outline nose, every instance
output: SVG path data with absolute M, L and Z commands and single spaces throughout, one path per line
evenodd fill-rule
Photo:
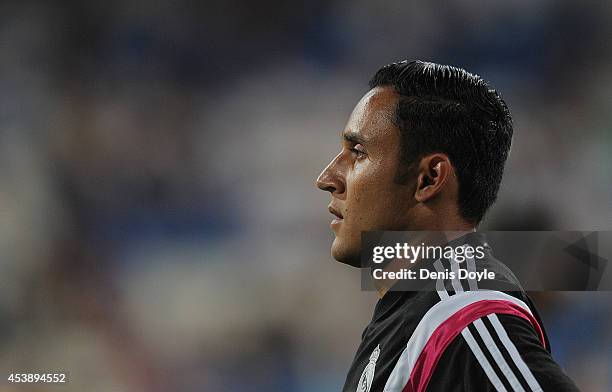
M 333 194 L 343 194 L 345 191 L 345 183 L 343 179 L 342 173 L 340 169 L 339 164 L 341 153 L 333 159 L 321 173 L 316 180 L 316 184 L 318 188 L 324 191 L 327 191 Z

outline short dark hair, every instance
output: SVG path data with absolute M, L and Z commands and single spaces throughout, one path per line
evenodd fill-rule
M 410 167 L 425 155 L 436 152 L 447 154 L 457 174 L 459 185 L 459 209 L 463 218 L 474 223 L 480 222 L 486 212 L 496 199 L 503 173 L 504 166 L 510 149 L 513 131 L 512 120 L 508 108 L 499 93 L 478 76 L 456 67 L 420 61 L 402 61 L 387 65 L 378 70 L 369 83 L 370 88 L 392 86 L 400 96 L 396 109 L 395 120 L 400 132 L 400 162 L 403 167 Z

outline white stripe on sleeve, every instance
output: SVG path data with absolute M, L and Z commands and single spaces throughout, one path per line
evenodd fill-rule
M 436 282 L 436 289 L 442 301 L 449 298 L 449 295 L 445 287 L 444 280 L 445 279 L 437 279 Z M 434 263 L 435 268 L 437 272 L 442 273 L 444 270 L 443 266 L 440 260 L 436 260 Z
M 507 363 L 503 356 L 483 322 L 481 318 L 473 322 L 481 337 L 485 345 L 488 349 L 501 371 L 515 391 L 523 392 L 525 391 L 514 373 Z
M 537 392 L 543 390 L 528 367 L 520 355 L 515 345 L 513 344 L 503 326 L 495 313 L 487 316 L 488 317 L 501 341 L 507 350 L 515 364 L 525 379 L 532 390 Z
M 475 261 L 474 257 L 471 257 L 466 259 L 467 267 L 468 271 L 471 272 L 475 273 L 476 271 Z M 469 289 L 473 291 L 478 290 L 477 281 L 473 278 L 469 279 L 468 278 L 469 288 Z
M 503 392 L 507 391 L 502 382 L 497 375 L 476 341 L 473 336 L 470 330 L 466 327 L 462 332 L 462 335 L 466 341 L 472 352 L 480 364 L 484 371 L 487 376 L 497 391 Z

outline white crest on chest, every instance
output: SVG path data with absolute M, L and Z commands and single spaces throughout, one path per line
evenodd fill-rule
M 362 374 L 359 380 L 356 392 L 369 392 L 371 387 L 374 376 L 376 362 L 379 356 L 380 352 L 380 345 L 379 344 L 374 350 L 370 356 L 369 361 Z

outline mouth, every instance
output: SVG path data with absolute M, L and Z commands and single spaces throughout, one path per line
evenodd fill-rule
M 344 219 L 342 214 L 336 209 L 330 205 L 328 208 L 329 212 L 334 216 L 334 218 L 331 222 L 331 226 L 337 225 L 341 223 L 343 220 Z

